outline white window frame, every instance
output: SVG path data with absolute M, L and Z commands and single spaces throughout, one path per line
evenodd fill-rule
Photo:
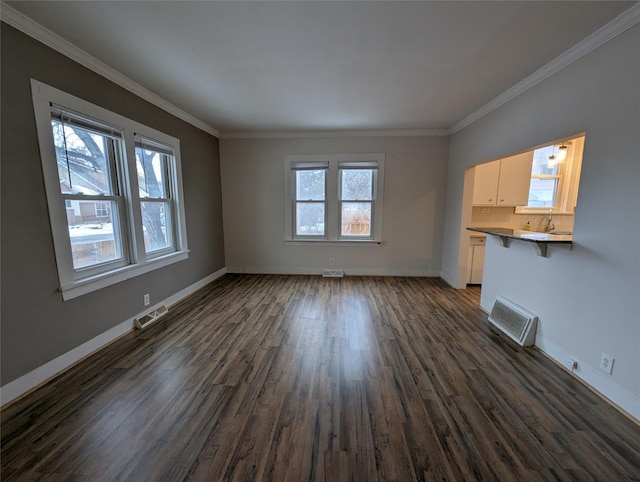
M 135 148 L 143 148 L 148 147 L 148 150 L 154 151 L 165 157 L 163 167 L 165 184 L 163 185 L 165 193 L 164 197 L 149 197 L 139 198 L 139 203 L 160 203 L 169 206 L 169 213 L 165 212 L 165 221 L 168 217 L 171 221 L 171 229 L 167 228 L 167 233 L 170 237 L 170 246 L 155 250 L 146 251 L 146 255 L 148 259 L 159 257 L 176 251 L 176 241 L 178 238 L 176 231 L 176 226 L 173 221 L 176 217 L 176 195 L 180 190 L 176 182 L 175 170 L 171 164 L 174 160 L 176 155 L 174 149 L 170 146 L 163 145 L 158 143 L 137 133 L 135 135 Z
M 516 206 L 515 211 L 516 214 L 548 214 L 551 209 L 554 214 L 574 214 L 578 191 L 585 137 L 585 134 L 581 134 L 566 141 L 568 150 L 565 160 L 558 164 L 558 175 L 531 175 L 531 178 L 553 178 L 558 179 L 555 198 L 555 204 L 553 208 L 545 207 Z M 561 144 L 564 142 L 560 141 L 555 143 L 546 144 L 535 149 Z
M 108 206 L 106 202 L 104 202 L 98 201 L 94 203 L 95 214 L 96 218 L 107 217 L 109 216 L 109 210 L 107 206 Z M 103 210 L 106 213 L 102 214 Z M 65 205 L 66 207 L 66 203 L 65 201 Z
M 322 243 L 335 245 L 374 244 L 380 245 L 383 241 L 383 206 L 385 153 L 359 153 L 351 154 L 284 155 L 284 183 L 285 227 L 284 240 L 287 245 Z M 340 165 L 356 168 L 360 164 L 362 169 L 375 169 L 372 206 L 371 232 L 370 236 L 352 235 L 341 235 L 341 197 L 340 193 L 341 171 Z M 305 165 L 309 166 L 318 165 L 326 165 L 326 183 L 325 232 L 323 236 L 296 236 L 295 231 L 295 176 L 296 166 Z
M 33 79 L 31 79 L 32 96 L 51 227 L 59 279 L 59 288 L 65 301 L 106 287 L 188 258 L 186 219 L 184 206 L 179 139 L 173 137 Z M 122 132 L 123 158 L 118 173 L 121 190 L 124 217 L 123 250 L 126 245 L 127 255 L 126 265 L 102 272 L 74 270 L 68 226 L 65 201 L 61 193 L 51 122 L 51 108 L 53 104 L 119 128 Z M 152 140 L 169 147 L 174 151 L 174 160 L 172 181 L 174 189 L 175 216 L 173 220 L 175 249 L 156 257 L 145 254 L 142 220 L 134 149 L 136 135 Z
M 294 161 L 291 164 L 291 188 L 292 198 L 291 202 L 292 206 L 291 212 L 292 218 L 292 227 L 293 229 L 292 238 L 299 240 L 326 240 L 328 229 L 328 200 L 327 189 L 329 173 L 329 166 L 328 162 L 316 162 Z M 324 231 L 322 234 L 299 234 L 296 232 L 297 220 L 297 209 L 299 204 L 322 204 L 324 208 L 324 221 L 323 219 Z M 299 199 L 297 196 L 297 173 L 301 171 L 317 171 L 315 170 L 324 171 L 324 200 Z

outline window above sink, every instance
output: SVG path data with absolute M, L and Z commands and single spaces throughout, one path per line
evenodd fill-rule
M 533 152 L 533 158 L 528 202 L 527 206 L 516 207 L 516 213 L 527 214 L 548 213 L 551 208 L 555 214 L 566 213 L 573 213 L 576 206 L 584 143 L 584 134 L 552 144 L 536 148 Z

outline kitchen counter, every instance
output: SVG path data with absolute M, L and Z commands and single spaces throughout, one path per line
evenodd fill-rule
M 468 227 L 467 230 L 474 232 L 487 234 L 499 237 L 503 247 L 508 247 L 510 240 L 514 239 L 516 240 L 534 243 L 537 250 L 538 256 L 547 257 L 548 246 L 551 244 L 568 245 L 571 247 L 572 241 L 572 236 L 521 230 L 516 230 L 507 228 L 491 227 Z

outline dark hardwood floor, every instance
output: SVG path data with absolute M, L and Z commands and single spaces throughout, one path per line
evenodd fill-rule
M 536 350 L 520 348 L 490 329 L 479 307 L 479 288 L 455 291 L 438 279 L 385 277 L 330 279 L 300 276 L 226 275 L 173 307 L 157 326 L 127 335 L 2 412 L 1 463 L 3 481 L 22 480 L 152 481 L 209 480 L 279 481 L 474 480 L 528 481 L 551 480 L 640 481 L 640 428 Z

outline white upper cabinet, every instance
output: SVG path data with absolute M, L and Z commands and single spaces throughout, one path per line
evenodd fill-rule
M 475 167 L 473 199 L 473 205 L 486 206 L 526 206 L 528 202 L 528 196 L 530 184 L 533 152 L 530 151 L 500 160 L 487 163 Z
M 473 197 L 473 205 L 480 205 L 495 206 L 497 197 L 500 168 L 500 160 L 495 161 L 476 166 L 475 169 Z

